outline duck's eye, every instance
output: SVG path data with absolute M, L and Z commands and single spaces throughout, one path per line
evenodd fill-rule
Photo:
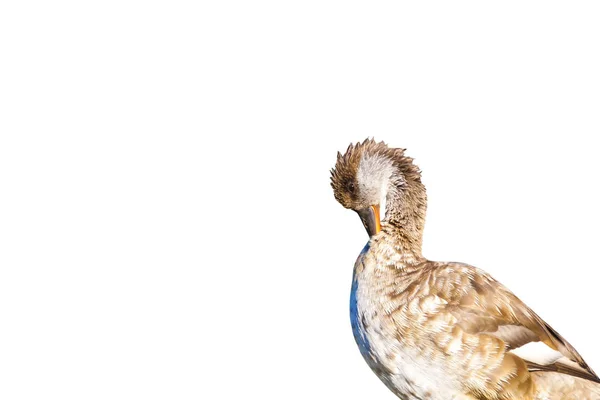
M 346 186 L 347 186 L 347 190 L 351 193 L 354 194 L 356 188 L 354 182 L 350 181 L 349 181 Z

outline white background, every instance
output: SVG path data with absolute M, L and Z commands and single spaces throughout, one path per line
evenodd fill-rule
M 600 7 L 597 2 L 372 2 L 320 1 L 206 1 L 2 2 L 0 14 L 0 398 L 11 399 L 394 399 L 365 365 L 353 341 L 347 313 L 352 264 L 367 239 L 358 217 L 335 202 L 328 179 L 337 151 L 368 135 L 406 149 L 422 169 L 430 200 L 424 252 L 431 259 L 469 262 L 492 273 L 570 340 L 596 370 L 600 370 L 598 323 L 599 155 L 597 140 L 600 127 Z

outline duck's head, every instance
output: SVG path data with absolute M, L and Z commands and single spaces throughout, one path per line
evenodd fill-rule
M 363 142 L 350 145 L 344 154 L 338 153 L 336 165 L 331 171 L 331 182 L 336 200 L 346 208 L 356 211 L 359 215 L 369 235 L 373 236 L 380 231 L 382 222 L 395 222 L 407 228 L 415 221 L 422 231 L 426 203 L 425 190 L 420 180 L 420 171 L 413 163 L 411 158 L 404 156 L 404 149 L 389 148 L 384 142 L 376 142 L 372 139 L 368 139 Z

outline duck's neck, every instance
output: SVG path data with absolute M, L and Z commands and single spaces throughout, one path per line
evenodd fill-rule
M 422 242 L 427 202 L 425 189 L 420 181 L 407 182 L 402 188 L 391 187 L 387 194 L 385 219 L 382 224 L 382 230 L 393 242 L 394 246 L 398 252 L 416 260 L 422 259 Z

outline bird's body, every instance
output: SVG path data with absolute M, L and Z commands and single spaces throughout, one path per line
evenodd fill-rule
M 350 309 L 353 332 L 363 357 L 374 372 L 398 398 L 409 400 L 600 400 L 600 380 L 571 345 L 505 287 L 481 270 L 462 263 L 430 262 L 420 254 L 425 204 L 424 186 L 420 192 L 420 180 L 416 169 L 406 169 L 406 157 L 399 161 L 393 158 L 403 156 L 403 152 L 369 141 L 349 149 L 348 156 L 339 157 L 333 181 L 336 197 L 343 204 L 358 211 L 372 237 L 356 261 L 352 284 Z M 373 185 L 358 181 L 350 185 L 347 180 L 354 168 L 354 176 L 379 176 L 380 181 Z M 380 224 L 368 219 L 378 215 L 378 205 L 386 202 L 388 210 Z M 394 178 L 389 171 L 381 175 L 369 173 L 373 168 L 377 172 L 396 167 L 403 175 Z M 367 215 L 364 205 L 377 202 L 377 211 Z M 366 195 L 358 193 L 366 188 L 372 190 Z M 344 163 L 355 166 L 346 171 Z M 377 201 L 378 196 L 386 197 L 384 201 Z M 371 189 L 388 185 L 379 191 Z M 384 164 L 387 157 L 391 160 L 389 165 Z M 350 188 L 349 193 L 338 192 Z
M 385 226 L 360 255 L 354 269 L 351 299 L 351 320 L 355 338 L 366 361 L 380 379 L 400 398 L 440 400 L 463 399 L 505 399 L 540 400 L 549 398 L 538 390 L 534 373 L 530 372 L 526 360 L 520 358 L 507 347 L 507 342 L 516 348 L 538 339 L 536 315 L 508 290 L 484 272 L 466 264 L 433 262 L 403 254 L 396 249 Z M 562 387 L 571 383 L 590 388 L 596 397 L 586 397 L 590 399 L 600 399 L 600 385 L 580 378 L 564 381 L 557 379 L 547 382 L 546 386 Z M 549 348 L 548 356 L 563 357 L 561 353 Z M 582 376 L 587 371 L 581 367 Z

